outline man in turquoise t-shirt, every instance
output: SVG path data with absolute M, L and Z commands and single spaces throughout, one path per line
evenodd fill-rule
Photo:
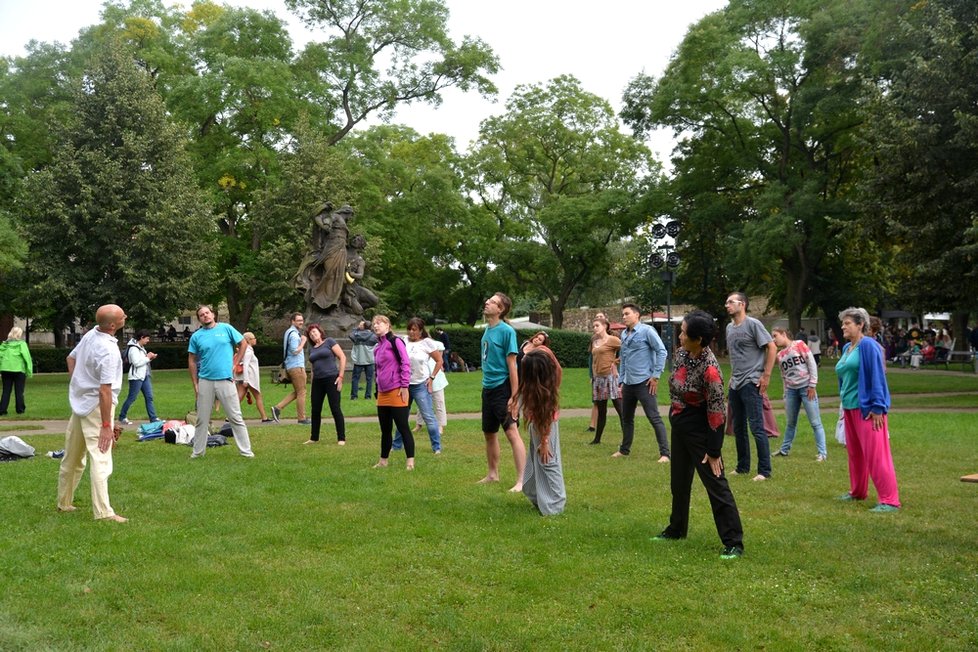
M 516 365 L 517 343 L 515 331 L 504 319 L 511 307 L 511 301 L 505 294 L 497 293 L 485 301 L 484 314 L 487 324 L 481 343 L 481 356 L 483 376 L 482 407 L 482 425 L 485 438 L 488 469 L 487 474 L 478 484 L 499 482 L 498 470 L 500 453 L 498 432 L 501 426 L 512 448 L 517 480 L 510 492 L 521 492 L 526 459 L 526 451 L 518 429 L 516 396 L 518 388 L 518 378 Z
M 209 422 L 215 399 L 219 401 L 225 412 L 233 430 L 235 443 L 243 457 L 253 457 L 248 430 L 243 420 L 236 388 L 233 379 L 233 368 L 242 358 L 246 348 L 241 333 L 228 324 L 218 323 L 210 306 L 203 305 L 198 308 L 197 316 L 201 326 L 191 337 L 188 348 L 188 369 L 195 389 L 197 418 L 191 458 L 202 457 L 206 451 Z

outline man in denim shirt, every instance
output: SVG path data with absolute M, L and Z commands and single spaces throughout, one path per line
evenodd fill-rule
M 665 366 L 667 352 L 660 338 L 654 329 L 640 322 L 640 309 L 634 304 L 629 303 L 622 306 L 622 320 L 626 327 L 621 336 L 619 379 L 622 391 L 622 410 L 621 414 L 622 442 L 619 449 L 611 457 L 621 457 L 629 455 L 633 439 L 636 407 L 640 403 L 655 433 L 659 448 L 659 463 L 669 463 L 670 453 L 665 425 L 658 411 L 657 398 L 658 380 Z
M 304 349 L 307 341 L 306 335 L 302 333 L 304 318 L 302 313 L 297 312 L 292 315 L 291 326 L 283 335 L 284 364 L 294 389 L 272 408 L 272 415 L 275 422 L 279 422 L 284 407 L 294 400 L 296 404 L 298 423 L 302 425 L 311 425 L 311 420 L 306 418 L 305 411 L 306 386 L 307 380 Z

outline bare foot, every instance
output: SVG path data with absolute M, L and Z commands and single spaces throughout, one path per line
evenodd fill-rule
M 117 514 L 97 520 L 110 521 L 120 523 L 124 523 L 128 522 L 128 519 Z
M 487 476 L 477 482 L 477 484 L 488 484 L 498 482 L 499 480 L 498 476 L 487 475 Z
M 753 481 L 757 482 L 762 481 L 766 481 L 768 478 L 760 474 L 759 474 L 752 478 Z
M 658 459 L 658 463 L 669 463 L 671 459 L 667 456 L 663 455 Z
M 339 440 L 336 445 L 343 446 L 347 443 L 346 442 L 345 440 Z
M 413 471 L 415 467 L 415 462 L 414 458 L 408 458 L 406 464 L 406 470 L 409 471 Z
M 611 457 L 616 458 L 625 457 L 625 455 L 619 451 L 617 451 L 611 455 Z
M 318 443 L 318 440 L 312 440 L 310 439 L 303 443 L 305 445 Z
M 420 432 L 422 428 L 422 424 L 416 424 L 414 428 L 413 427 L 413 432 L 416 433 Z
M 76 507 L 72 505 L 70 505 L 65 507 L 59 506 L 57 507 L 57 511 L 62 512 L 71 512 L 76 511 Z
M 378 463 L 373 466 L 373 468 L 386 468 L 388 465 L 388 460 L 384 459 L 381 459 Z
M 522 491 L 522 483 L 518 483 L 509 489 L 509 493 L 517 493 Z

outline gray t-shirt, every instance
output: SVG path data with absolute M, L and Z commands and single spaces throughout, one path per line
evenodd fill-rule
M 731 366 L 730 389 L 737 389 L 749 382 L 757 385 L 763 373 L 765 359 L 767 351 L 766 345 L 773 340 L 761 322 L 751 317 L 747 317 L 739 326 L 729 323 L 726 328 L 726 340 Z

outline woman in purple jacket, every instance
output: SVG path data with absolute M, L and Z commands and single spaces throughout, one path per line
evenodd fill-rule
M 377 413 L 381 431 L 381 452 L 380 459 L 374 468 L 387 467 L 393 440 L 393 427 L 395 423 L 402 434 L 406 458 L 406 470 L 414 470 L 415 442 L 408 422 L 409 414 L 409 400 L 410 363 L 405 343 L 390 331 L 390 321 L 386 316 L 378 315 L 372 319 L 372 328 L 378 339 L 378 343 L 374 349 L 377 396 Z

